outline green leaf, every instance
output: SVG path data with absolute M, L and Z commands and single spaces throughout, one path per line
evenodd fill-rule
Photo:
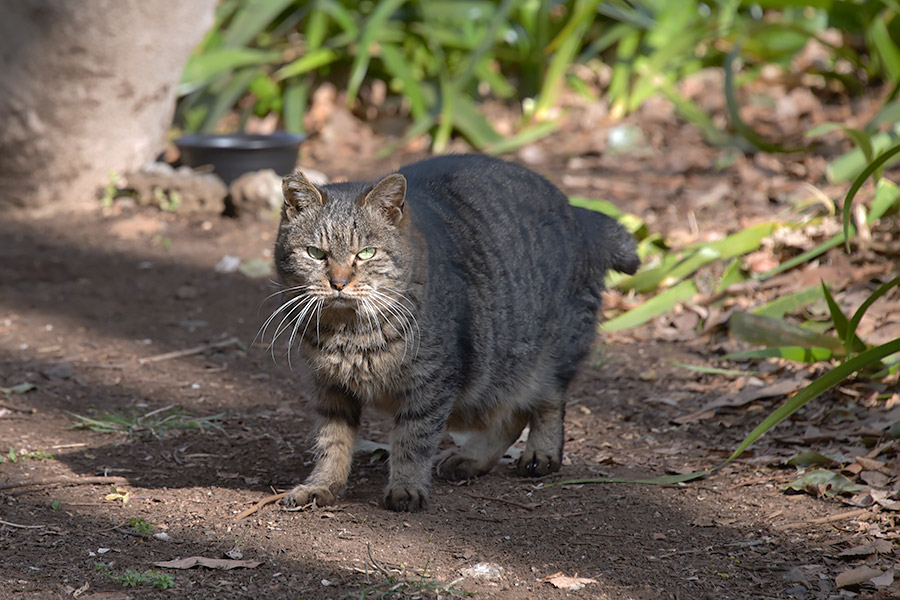
M 708 248 L 718 253 L 722 259 L 727 259 L 754 251 L 761 247 L 763 239 L 771 235 L 780 224 L 775 222 L 768 222 L 752 226 L 735 233 L 715 242 L 701 242 L 689 245 L 686 249 L 701 248 Z
M 492 154 L 502 154 L 514 151 L 520 147 L 537 141 L 556 131 L 559 125 L 558 121 L 552 120 L 526 127 L 513 136 L 500 140 L 485 147 L 485 152 Z
M 741 360 L 767 358 L 779 358 L 796 362 L 813 363 L 829 360 L 834 356 L 833 351 L 822 348 L 793 346 L 780 346 L 776 347 L 750 350 L 732 353 L 722 356 L 717 360 Z
M 730 286 L 741 283 L 747 280 L 747 278 L 742 269 L 742 262 L 738 257 L 734 257 L 728 265 L 722 275 L 720 281 L 715 290 L 716 293 L 722 292 L 728 289 Z
M 878 363 L 882 358 L 900 351 L 900 338 L 882 345 L 872 348 L 841 364 L 815 380 L 788 400 L 759 424 L 744 440 L 732 454 L 726 462 L 730 462 L 742 454 L 750 445 L 776 425 L 793 414 L 819 395 L 844 381 L 848 377 L 862 369 Z
M 240 8 L 233 18 L 230 25 L 223 35 L 223 42 L 225 46 L 233 48 L 246 45 L 253 40 L 272 23 L 279 14 L 290 4 L 293 0 L 245 0 Z
M 823 280 L 821 283 L 823 293 L 826 300 L 835 330 L 838 335 L 843 341 L 846 355 L 850 355 L 853 352 L 859 352 L 864 351 L 867 347 L 863 341 L 855 334 L 856 325 L 851 326 L 845 315 L 835 301 L 830 291 Z
M 813 450 L 805 450 L 795 455 L 785 463 L 788 465 L 800 467 L 817 466 L 832 466 L 838 464 L 838 461 Z
M 758 375 L 759 371 L 732 369 L 726 369 L 701 365 L 693 365 L 676 361 L 667 361 L 674 365 L 692 371 L 709 374 L 714 374 L 734 376 Z
M 739 112 L 739 108 L 736 98 L 734 76 L 734 63 L 741 51 L 741 47 L 737 44 L 726 56 L 724 65 L 725 77 L 724 87 L 726 106 L 730 121 L 735 130 L 739 133 L 748 141 L 762 151 L 773 153 L 788 153 L 803 150 L 803 148 L 789 148 L 766 140 L 742 121 Z
M 19 384 L 14 385 L 8 388 L 0 387 L 0 392 L 6 395 L 15 394 L 24 394 L 30 391 L 37 389 L 37 387 L 35 384 L 28 382 L 24 382 Z
M 817 496 L 822 495 L 829 497 L 844 494 L 852 494 L 865 488 L 852 483 L 846 476 L 823 469 L 817 469 L 806 474 L 787 485 L 782 489 L 810 493 Z
M 861 173 L 868 163 L 861 148 L 854 148 L 831 162 L 826 168 L 826 178 L 833 183 L 840 183 L 851 181 Z M 872 151 L 877 155 L 890 147 L 898 141 L 898 134 L 896 128 L 888 132 L 877 133 L 871 136 Z
M 868 32 L 871 40 L 890 81 L 895 82 L 900 81 L 900 52 L 895 41 L 891 37 L 889 30 L 888 32 L 887 18 L 883 17 L 879 17 L 872 20 Z
M 687 280 L 651 298 L 639 306 L 627 312 L 601 324 L 601 329 L 608 332 L 617 331 L 636 327 L 655 317 L 670 311 L 678 303 L 688 300 L 698 293 L 697 289 L 692 281 Z
M 348 107 L 352 105 L 356 98 L 365 76 L 372 56 L 373 45 L 382 29 L 393 14 L 407 0 L 380 0 L 365 25 L 356 55 L 355 54 L 346 91 Z
M 820 286 L 815 285 L 803 289 L 797 292 L 777 298 L 770 302 L 751 311 L 754 314 L 769 317 L 775 319 L 781 319 L 787 314 L 791 314 L 803 307 L 822 298 L 822 290 Z
M 844 354 L 842 342 L 835 337 L 812 332 L 782 320 L 739 311 L 735 311 L 729 321 L 730 331 L 737 339 L 756 345 L 768 347 L 797 346 L 805 348 L 825 348 L 839 356 Z
M 543 81 L 534 110 L 534 116 L 540 120 L 544 119 L 548 110 L 555 105 L 562 91 L 566 72 L 582 46 L 582 40 L 593 20 L 599 0 L 584 0 L 576 3 L 576 7 L 573 15 L 547 49 L 547 52 L 553 51 L 553 55 L 543 77 Z
M 851 226 L 851 219 L 852 203 L 855 196 L 858 191 L 869 177 L 871 175 L 895 155 L 900 153 L 900 143 L 887 150 L 883 153 L 874 161 L 870 163 L 854 181 L 847 193 L 844 200 L 842 217 L 843 223 L 843 233 L 847 250 L 849 253 L 849 240 L 852 235 L 850 230 Z
M 309 72 L 334 62 L 339 59 L 338 53 L 333 50 L 326 48 L 322 48 L 307 53 L 276 71 L 274 75 L 276 80 L 282 80 Z
M 186 95 L 202 87 L 221 75 L 244 66 L 266 64 L 278 60 L 281 56 L 281 52 L 250 49 L 226 49 L 213 50 L 190 57 L 182 75 L 178 88 L 178 95 Z
M 214 100 L 205 116 L 200 131 L 207 132 L 213 131 L 219 122 L 245 93 L 252 82 L 260 73 L 259 68 L 249 67 L 242 70 L 237 71 L 222 91 L 216 95 Z
M 895 286 L 900 285 L 900 275 L 883 284 L 864 301 L 854 314 L 848 324 L 844 335 L 843 336 L 846 345 L 855 344 L 859 339 L 855 333 L 861 320 L 870 306 Z
M 482 149 L 495 144 L 500 144 L 503 140 L 502 136 L 496 132 L 467 94 L 456 94 L 452 102 L 453 110 L 452 123 L 467 139 L 476 149 Z
M 410 112 L 414 119 L 419 119 L 425 116 L 429 110 L 420 81 L 411 68 L 409 62 L 399 47 L 390 43 L 382 43 L 380 47 L 380 57 L 386 69 L 400 84 L 399 90 L 410 103 Z
M 288 83 L 285 87 L 283 99 L 283 116 L 286 130 L 290 132 L 301 133 L 305 131 L 303 121 L 307 108 L 309 95 L 309 86 L 307 82 L 299 80 L 295 80 Z

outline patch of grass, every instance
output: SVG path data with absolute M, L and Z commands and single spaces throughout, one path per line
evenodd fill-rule
M 118 575 L 112 572 L 110 564 L 100 562 L 96 565 L 96 569 L 103 575 L 125 587 L 133 587 L 150 586 L 155 587 L 161 590 L 169 589 L 174 587 L 175 581 L 173 576 L 153 570 L 145 570 L 141 571 L 129 569 L 125 571 L 123 575 Z
M 371 574 L 380 574 L 385 580 L 378 583 L 367 582 L 360 585 L 360 600 L 376 599 L 383 600 L 408 600 L 450 598 L 470 597 L 471 593 L 456 587 L 458 581 L 446 582 L 435 579 L 428 571 L 427 563 L 425 568 L 420 571 L 408 572 L 403 564 L 391 565 L 377 561 L 372 554 L 371 546 L 367 542 L 368 559 L 365 572 L 367 577 Z
M 78 421 L 74 427 L 78 429 L 86 429 L 102 433 L 112 433 L 121 432 L 131 435 L 142 435 L 148 433 L 157 437 L 164 432 L 172 430 L 216 428 L 220 429 L 219 421 L 223 418 L 224 413 L 208 416 L 199 416 L 193 415 L 179 407 L 169 406 L 141 414 L 133 409 L 128 413 L 120 413 L 109 411 L 101 413 L 93 418 L 72 413 Z
M 139 517 L 128 519 L 128 524 L 134 531 L 148 535 L 152 534 L 156 526 L 152 522 Z
M 54 459 L 55 455 L 40 449 L 33 451 L 26 451 L 22 450 L 18 452 L 10 446 L 7 453 L 3 455 L 0 455 L 0 463 L 9 462 L 14 463 L 26 460 L 43 460 Z

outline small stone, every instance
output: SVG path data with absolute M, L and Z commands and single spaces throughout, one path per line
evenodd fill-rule
M 194 286 L 188 285 L 182 285 L 177 288 L 176 293 L 176 298 L 184 300 L 185 299 L 193 299 L 199 297 L 200 290 Z
M 63 380 L 71 378 L 73 370 L 72 365 L 67 363 L 58 363 L 41 370 L 42 375 L 52 380 Z
M 465 568 L 461 570 L 461 574 L 465 577 L 474 579 L 497 580 L 501 579 L 502 573 L 504 570 L 501 566 L 491 563 L 486 563 L 478 563 L 470 567 Z

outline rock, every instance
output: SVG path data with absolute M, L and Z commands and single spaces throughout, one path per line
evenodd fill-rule
M 475 579 L 496 580 L 500 580 L 504 570 L 501 566 L 491 563 L 486 563 L 482 562 L 469 567 L 465 568 L 460 571 L 464 577 Z
M 244 174 L 233 182 L 229 188 L 229 194 L 225 201 L 226 208 L 225 212 L 228 216 L 239 217 L 247 215 L 255 215 L 262 218 L 268 218 L 281 208 L 283 202 L 282 185 L 282 178 L 271 169 L 265 169 Z M 301 168 L 299 169 L 314 185 L 326 185 L 330 179 L 323 173 L 312 169 Z
M 207 212 L 222 213 L 225 207 L 225 198 L 228 191 L 223 181 L 216 174 L 199 172 L 185 166 L 175 169 L 166 163 L 156 162 L 142 166 L 138 171 L 125 174 L 124 189 L 132 190 L 136 196 L 138 203 L 156 205 L 165 210 L 181 212 Z

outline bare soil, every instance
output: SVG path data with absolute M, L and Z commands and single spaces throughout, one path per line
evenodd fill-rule
M 277 223 L 273 220 L 229 219 L 209 214 L 172 214 L 124 205 L 107 211 L 93 213 L 0 222 L 0 385 L 7 388 L 29 381 L 35 389 L 0 396 L 0 594 L 1 598 L 279 598 L 414 597 L 659 599 L 900 598 L 898 584 L 836 587 L 835 575 L 858 566 L 894 569 L 892 514 L 780 489 L 797 474 L 781 460 L 812 442 L 802 434 L 829 414 L 891 420 L 891 407 L 860 406 L 854 396 L 832 393 L 709 479 L 673 486 L 618 484 L 549 485 L 562 481 L 605 476 L 640 478 L 707 468 L 720 462 L 788 393 L 703 411 L 710 403 L 753 386 L 749 378 L 695 373 L 672 363 L 706 364 L 733 341 L 685 332 L 678 320 L 659 321 L 629 333 L 602 336 L 567 400 L 565 464 L 560 473 L 538 481 L 520 478 L 504 463 L 487 476 L 459 484 L 436 481 L 427 513 L 391 514 L 377 504 L 388 471 L 381 451 L 359 452 L 349 488 L 335 506 L 290 512 L 272 503 L 237 521 L 235 516 L 304 478 L 313 465 L 308 445 L 313 419 L 304 406 L 305 382 L 289 366 L 281 348 L 273 355 L 253 338 L 274 304 L 262 301 L 277 288 L 266 278 L 214 270 L 223 256 L 269 260 Z M 667 150 L 642 156 L 608 157 L 585 144 L 563 150 L 553 140 L 520 157 L 569 192 L 609 198 L 668 234 L 732 230 L 779 210 L 777 194 L 762 193 L 773 180 L 742 188 L 742 178 L 773 166 L 745 157 L 718 171 L 712 165 L 718 153 L 685 128 L 678 144 L 666 135 L 666 116 L 649 143 Z M 196 417 L 216 417 L 216 426 L 106 433 L 76 428 L 78 415 L 102 419 L 105 413 L 140 415 L 175 406 Z M 348 154 L 320 160 L 311 148 L 304 162 L 330 175 L 367 176 L 395 168 L 402 158 L 355 163 Z M 254 562 L 230 570 L 163 568 L 153 563 L 194 556 Z M 128 571 L 170 574 L 175 587 L 162 591 L 149 579 L 125 586 Z M 766 383 L 811 376 L 784 365 L 764 367 Z M 362 437 L 384 443 L 388 423 L 368 413 Z M 557 574 L 590 579 L 581 590 L 558 589 L 549 581 Z M 881 550 L 840 558 L 842 549 L 882 540 Z M 798 185 L 814 175 L 785 167 L 782 186 Z M 862 433 L 838 438 L 864 455 Z M 501 569 L 491 578 L 469 570 L 484 562 Z M 716 198 L 702 198 L 721 181 L 725 186 Z M 613 307 L 628 300 L 609 294 Z M 143 534 L 135 518 L 151 524 Z M 205 348 L 166 358 L 165 353 Z

